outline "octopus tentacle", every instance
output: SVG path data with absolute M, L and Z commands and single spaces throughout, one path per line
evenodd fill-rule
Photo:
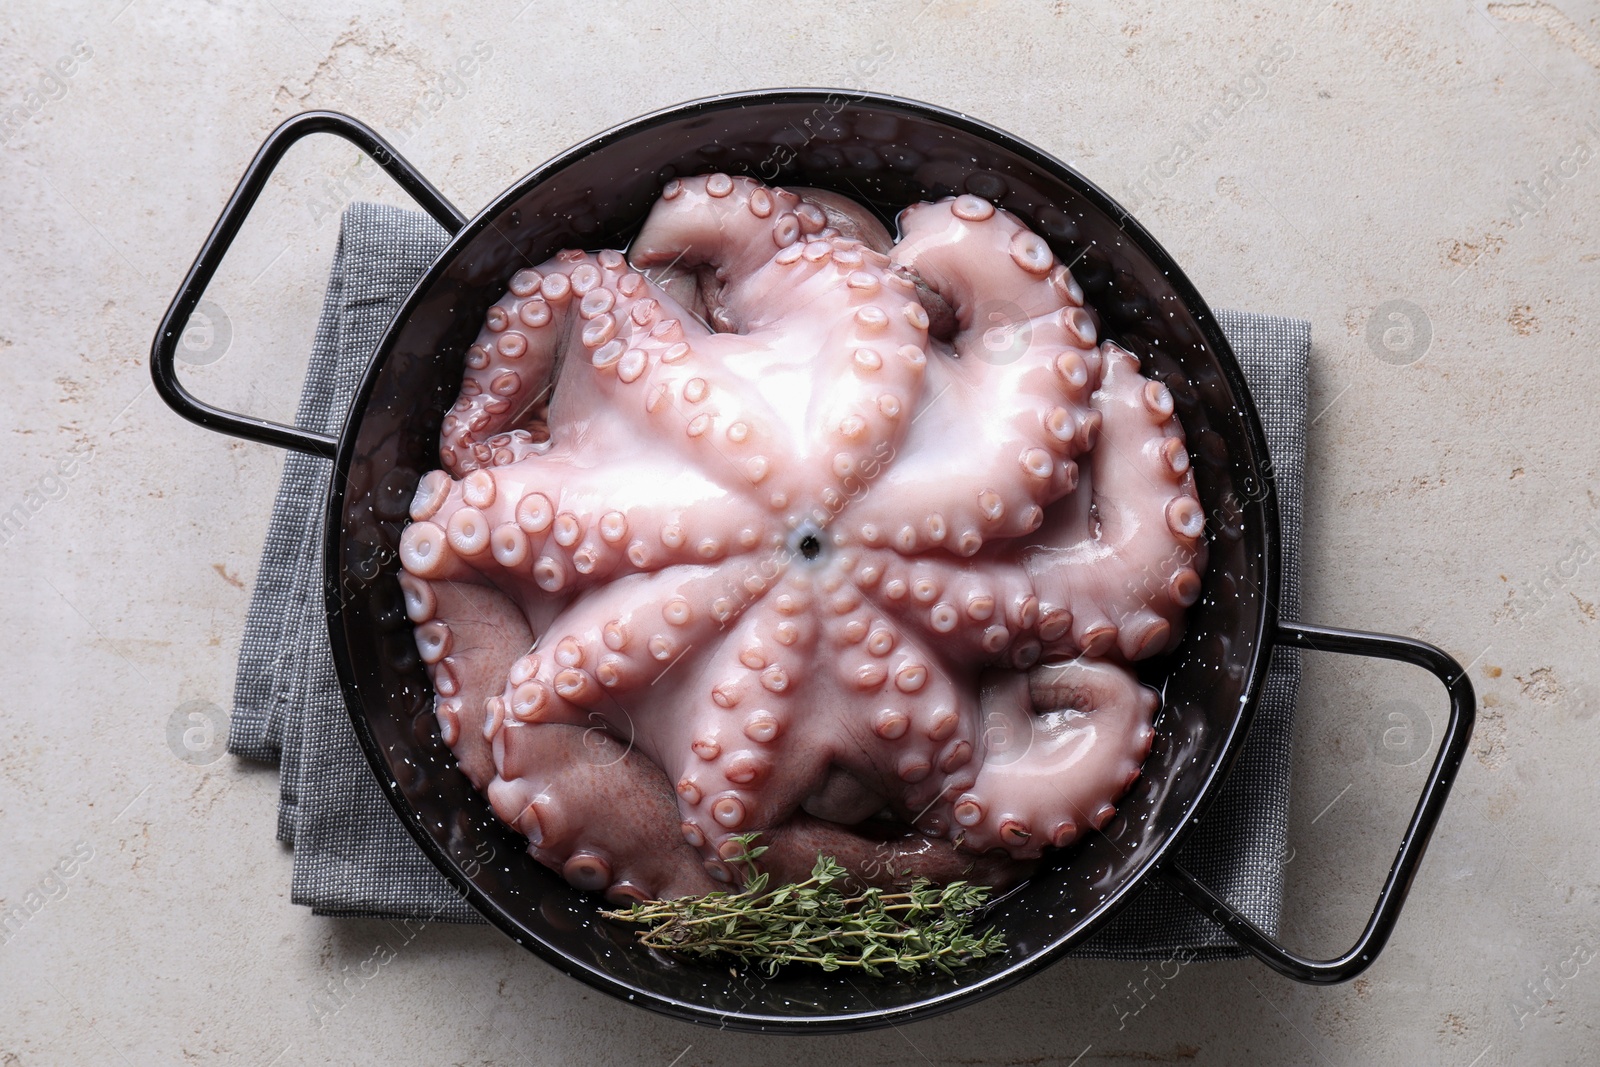
M 1070 309 L 1081 311 L 1084 296 L 1067 269 L 1057 262 L 1048 244 L 1013 215 L 969 194 L 931 203 L 913 205 L 900 213 L 900 239 L 890 254 L 894 263 L 911 269 L 953 305 L 961 330 L 983 325 L 977 315 L 985 305 L 1003 303 L 1015 307 L 1018 318 L 1031 318 Z M 1067 318 L 1079 324 L 1078 335 L 1091 347 L 1096 339 L 1085 331 L 1076 313 Z
M 671 720 L 648 714 L 672 695 L 698 662 L 714 655 L 726 632 L 748 608 L 752 590 L 782 574 L 781 560 L 746 561 L 739 570 L 686 565 L 625 577 L 562 604 L 559 610 L 540 631 L 535 648 L 510 668 L 503 692 L 511 719 L 527 722 L 601 723 L 617 736 L 633 740 L 641 730 L 654 737 L 672 729 Z M 635 694 L 649 694 L 648 707 L 636 707 Z M 656 755 L 663 746 L 646 739 L 641 742 Z
M 647 361 L 687 338 L 691 341 L 707 332 L 672 299 L 629 266 L 620 253 L 609 251 L 595 254 L 568 249 L 538 268 L 518 272 L 507 294 L 489 308 L 478 340 L 468 351 L 461 392 L 441 426 L 441 457 L 447 469 L 458 476 L 483 467 L 513 463 L 527 455 L 495 446 L 490 439 L 509 430 L 525 430 L 532 444 L 571 438 L 608 410 L 600 394 L 638 379 Z
M 442 423 L 440 455 L 446 469 L 457 475 L 494 463 L 494 450 L 486 441 L 503 430 L 520 427 L 531 432 L 535 440 L 547 440 L 548 387 L 559 361 L 571 300 L 571 280 L 559 261 L 552 261 L 544 272 L 531 269 L 517 272 L 507 293 L 487 310 L 483 327 L 467 354 L 461 392 Z
M 516 659 L 527 651 L 533 641 L 530 628 L 517 604 L 496 588 L 456 581 L 430 581 L 406 572 L 401 579 L 408 616 L 417 627 L 417 643 L 435 691 L 435 710 L 443 741 L 453 749 L 460 765 L 474 785 L 482 790 L 495 772 L 489 743 L 505 717 L 506 707 L 500 696 L 504 678 Z
M 1110 342 L 1103 346 L 1105 379 L 1093 402 L 1103 418 L 1099 445 L 1093 452 L 1090 475 L 1074 498 L 1052 514 L 1051 527 L 1025 555 L 1026 567 L 1047 607 L 1069 611 L 1073 619 L 1070 637 L 1075 650 L 1098 656 L 1114 649 L 1130 660 L 1170 651 L 1179 640 L 1181 615 L 1200 595 L 1199 571 L 1206 564 L 1205 519 L 1169 391 L 1141 375 L 1135 357 Z
M 969 557 L 991 540 L 1031 534 L 1043 521 L 1044 509 L 1076 487 L 1080 473 L 1075 459 L 1094 445 L 1099 417 L 1090 409 L 1090 397 L 1099 380 L 1100 361 L 1075 283 L 1042 242 L 1012 217 L 977 198 L 968 196 L 911 209 L 902 214 L 902 239 L 891 252 L 892 261 L 949 304 L 956 324 L 949 346 L 932 344 L 919 408 L 910 414 L 905 450 L 852 515 L 860 540 L 910 553 L 942 550 Z M 937 445 L 954 437 L 962 442 L 954 453 Z M 1031 237 L 1026 257 L 1015 250 Z M 1006 406 L 996 411 L 995 396 L 1004 397 Z
M 1036 858 L 1046 846 L 1064 847 L 1089 829 L 1103 828 L 1116 811 L 1109 798 L 1120 796 L 1137 776 L 1154 739 L 1153 718 L 1160 701 L 1155 691 L 1142 686 L 1127 669 L 1108 662 L 1077 660 L 1063 664 L 1039 666 L 1027 675 L 1012 675 L 985 689 L 985 757 L 975 783 L 951 802 L 948 811 L 965 847 L 979 852 L 1000 847 L 1016 858 Z
M 1030 866 L 991 855 L 975 855 L 941 839 L 890 831 L 880 834 L 868 829 L 846 826 L 801 814 L 763 834 L 758 842 L 769 849 L 758 863 L 776 885 L 808 879 L 819 854 L 833 857 L 862 885 L 904 890 L 921 878 L 939 884 L 961 879 L 1002 891 L 1030 873 Z
M 685 839 L 703 852 L 714 877 L 726 880 L 721 862 L 741 853 L 734 836 L 752 829 L 779 825 L 793 813 L 823 774 L 829 758 L 827 722 L 834 716 L 822 689 L 806 676 L 804 667 L 816 639 L 815 626 L 802 614 L 785 612 L 795 595 L 792 583 L 785 581 L 745 613 L 718 646 L 686 673 L 673 721 L 662 728 L 655 739 L 662 767 L 676 786 Z
M 1013 553 L 1003 545 L 987 548 L 971 560 L 954 560 L 942 555 L 927 555 L 907 559 L 883 549 L 869 555 L 872 582 L 866 594 L 898 624 L 941 648 L 947 657 L 972 664 L 1005 664 L 1025 670 L 1038 660 L 1042 646 L 1040 631 L 1044 619 L 1030 579 L 1017 565 Z M 863 584 L 862 568 L 858 568 L 856 582 Z
M 502 581 L 528 603 L 543 593 L 568 595 L 627 574 L 682 564 L 700 564 L 753 550 L 772 551 L 780 542 L 780 534 L 758 507 L 727 501 L 726 488 L 666 455 L 637 457 L 628 505 L 614 509 L 605 502 L 615 496 L 616 480 L 601 470 L 581 465 L 571 452 L 545 453 L 512 465 L 471 472 L 459 481 L 430 480 L 419 492 L 428 520 L 415 522 L 402 534 L 401 553 L 411 571 L 431 577 L 463 577 L 473 570 L 506 575 Z
M 763 228 L 750 229 L 751 212 L 740 207 L 746 185 L 736 183 L 732 194 L 690 202 L 693 189 L 651 215 L 634 253 L 637 262 L 652 263 L 683 253 L 685 259 L 714 262 L 727 279 L 717 298 L 729 315 L 721 327 L 740 335 L 718 334 L 689 346 L 680 363 L 650 373 L 647 410 L 700 445 L 700 457 L 734 469 L 751 492 L 791 519 L 821 525 L 865 484 L 863 473 L 875 473 L 899 442 L 926 363 L 927 319 L 909 283 L 885 273 L 887 258 L 857 242 L 801 227 L 795 240 L 775 252 Z M 750 268 L 741 249 L 754 240 L 762 265 Z M 760 205 L 759 186 L 745 196 L 745 205 Z
M 794 488 L 785 482 L 785 475 L 796 467 L 795 449 L 782 429 L 782 419 L 767 400 L 751 391 L 747 383 L 755 368 L 740 365 L 748 350 L 735 334 L 712 334 L 693 341 L 675 343 L 647 362 L 637 387 L 642 403 L 627 414 L 657 429 L 656 440 L 720 484 L 744 506 L 749 501 L 768 511 L 787 508 Z
M 866 801 L 862 791 L 886 797 L 889 805 L 913 823 L 940 790 L 971 782 L 970 762 L 977 742 L 978 709 L 966 681 L 966 668 L 925 641 L 835 573 L 822 581 L 817 609 L 828 668 L 809 675 L 830 688 L 828 707 L 859 709 L 849 717 L 833 710 L 828 745 L 832 765 L 845 776 L 834 782 L 818 778 L 812 811 L 842 821 L 837 805 Z M 851 778 L 863 788 L 839 791 L 838 786 L 851 786 Z
M 823 211 L 827 228 L 834 230 L 842 237 L 857 242 L 879 253 L 887 254 L 895 242 L 877 215 L 853 199 L 828 190 L 806 187 L 791 187 L 791 191 L 799 195 L 805 202 L 816 205 Z
M 666 778 L 648 758 L 598 729 L 555 723 L 531 725 L 513 721 L 494 741 L 494 762 L 499 771 L 485 789 L 497 817 L 528 837 L 530 854 L 580 888 L 599 891 L 618 904 L 708 892 L 716 888 L 678 832 L 676 810 Z
M 737 286 L 732 299 L 762 309 L 745 324 L 748 339 L 778 357 L 751 361 L 729 371 L 740 373 L 745 389 L 765 395 L 795 453 L 786 469 L 774 470 L 769 484 L 790 503 L 813 502 L 808 516 L 814 524 L 825 527 L 849 500 L 857 499 L 895 454 L 908 426 L 911 403 L 922 387 L 928 338 L 926 317 L 908 286 L 887 283 L 880 269 L 863 269 L 876 254 L 844 240 L 808 240 L 773 258 L 770 264 Z M 802 308 L 818 310 L 816 318 L 799 316 Z
M 723 286 L 748 276 L 772 258 L 774 252 L 824 228 L 826 219 L 820 207 L 804 204 L 797 195 L 784 189 L 770 189 L 750 178 L 719 173 L 669 181 L 629 250 L 629 259 L 640 269 L 676 267 L 681 269 L 710 268 L 699 276 L 697 304 L 704 305 L 706 319 L 718 330 L 735 330 L 734 312 L 719 297 Z

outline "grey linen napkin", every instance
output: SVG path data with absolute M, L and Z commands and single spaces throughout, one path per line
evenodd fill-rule
M 292 900 L 322 914 L 481 922 L 410 838 L 378 787 L 350 727 L 329 651 L 322 600 L 321 506 L 331 466 L 327 459 L 288 454 L 250 603 L 237 671 L 228 749 L 240 757 L 280 764 L 279 839 L 294 846 Z M 336 434 L 372 351 L 409 291 L 446 244 L 445 232 L 420 212 L 358 202 L 346 209 L 297 417 L 301 427 Z M 1250 737 L 1218 801 L 1183 853 L 1189 867 L 1243 913 L 1268 931 L 1276 931 L 1281 911 L 1293 716 L 1299 676 L 1297 656 L 1280 650 L 1274 658 Z M 1266 428 L 1283 523 L 1283 617 L 1299 617 L 1299 555 L 1309 324 L 1301 320 L 1219 310 L 1216 317 L 1238 355 Z M 1153 884 L 1077 952 L 1081 955 L 1124 959 L 1225 958 L 1244 955 L 1233 942 L 1163 885 Z

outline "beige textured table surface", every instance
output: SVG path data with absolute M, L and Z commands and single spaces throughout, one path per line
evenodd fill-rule
M 1600 719 L 1600 369 L 1594 311 L 1600 292 L 1600 7 L 1580 0 L 1413 5 L 1383 14 L 1344 0 L 1273 4 L 933 3 L 580 5 L 492 0 L 458 16 L 390 2 L 357 13 L 299 0 L 186 3 L 9 4 L 0 15 L 0 381 L 5 463 L 0 478 L 0 593 L 19 644 L 0 689 L 0 972 L 0 1064 L 317 1063 L 898 1064 L 1593 1063 L 1600 1007 L 1600 836 L 1592 762 Z M 277 777 L 180 736 L 191 711 L 224 704 L 281 455 L 181 423 L 148 386 L 147 353 L 155 323 L 250 155 L 276 122 L 306 107 L 341 108 L 378 126 L 469 214 L 537 162 L 595 132 L 659 106 L 716 91 L 793 84 L 866 86 L 966 111 L 1043 145 L 1131 204 L 1214 304 L 1309 317 L 1314 329 L 1304 612 L 1309 620 L 1426 636 L 1469 665 L 1483 705 L 1471 753 L 1390 947 L 1362 979 L 1333 989 L 1301 988 L 1254 962 L 1186 966 L 1163 982 L 1140 966 L 1068 961 L 986 1003 L 922 1024 L 849 1038 L 763 1039 L 689 1027 L 594 994 L 488 929 L 430 928 L 371 967 L 385 925 L 318 919 L 287 901 L 291 856 L 272 839 Z M 1309 662 L 1295 773 L 1287 937 L 1314 952 L 1341 949 L 1363 922 L 1443 721 L 1443 693 L 1418 671 L 1321 656 Z M 213 333 L 193 336 L 187 378 L 204 396 L 281 418 L 292 412 L 342 204 L 352 196 L 403 199 L 343 144 L 322 138 L 294 151 L 215 285 Z M 317 996 L 362 970 L 337 1014 L 318 1025 Z

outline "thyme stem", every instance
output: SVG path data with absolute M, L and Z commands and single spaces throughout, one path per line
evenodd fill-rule
M 766 847 L 755 845 L 756 833 L 736 837 L 745 851 L 735 861 L 747 868 L 746 888 L 737 892 L 718 891 L 695 897 L 640 902 L 624 910 L 601 912 L 605 917 L 648 926 L 637 934 L 646 946 L 697 956 L 729 956 L 763 966 L 770 976 L 786 963 L 815 965 L 829 971 L 848 966 L 879 977 L 886 968 L 913 974 L 926 965 L 945 972 L 1004 949 L 1004 937 L 992 928 L 976 935 L 969 931 L 974 912 L 988 899 L 989 889 L 957 880 L 941 887 L 920 879 L 907 890 L 889 893 L 875 888 L 850 895 L 842 888 L 849 873 L 831 857 L 819 855 L 809 878 L 798 883 L 768 888 L 768 878 L 754 864 Z

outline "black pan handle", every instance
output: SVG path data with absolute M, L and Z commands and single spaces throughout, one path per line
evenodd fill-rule
M 350 142 L 371 158 L 453 236 L 466 224 L 466 217 L 374 130 L 345 114 L 315 110 L 291 117 L 272 132 L 257 152 L 200 251 L 160 324 L 152 349 L 151 373 L 159 395 L 178 415 L 207 428 L 249 440 L 332 458 L 339 442 L 334 437 L 214 407 L 194 397 L 179 381 L 173 360 L 181 337 L 223 258 L 275 168 L 289 147 L 312 133 L 332 133 Z
M 1397 660 L 1417 665 L 1435 674 L 1445 686 L 1450 700 L 1450 715 L 1446 731 L 1414 812 L 1367 925 L 1352 948 L 1334 959 L 1309 959 L 1286 948 L 1228 904 L 1176 861 L 1163 867 L 1164 879 L 1193 905 L 1224 928 L 1229 935 L 1272 968 L 1297 981 L 1315 984 L 1334 984 L 1356 977 L 1377 958 L 1394 929 L 1413 879 L 1467 749 L 1475 716 L 1475 695 L 1463 667 L 1445 652 L 1427 643 L 1403 637 L 1279 621 L 1275 640 L 1293 647 Z

